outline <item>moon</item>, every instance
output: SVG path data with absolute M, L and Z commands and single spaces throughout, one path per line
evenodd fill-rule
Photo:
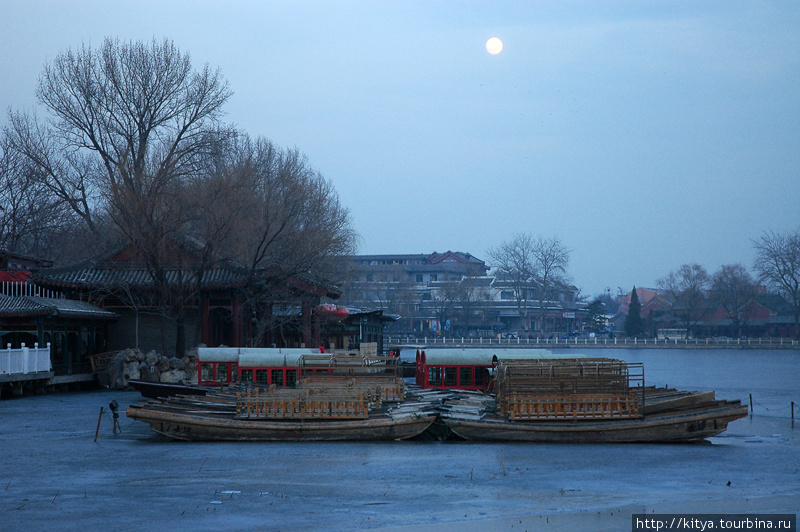
M 490 54 L 495 55 L 499 54 L 503 48 L 503 43 L 500 39 L 496 37 L 491 37 L 486 42 L 486 49 Z

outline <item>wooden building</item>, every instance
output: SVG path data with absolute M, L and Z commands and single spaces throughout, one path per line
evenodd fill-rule
M 42 347 L 49 344 L 51 348 L 52 371 L 57 376 L 91 373 L 89 355 L 108 350 L 109 329 L 119 316 L 115 313 L 83 301 L 32 295 L 11 295 L 0 294 L 0 347 L 7 348 L 33 347 L 37 344 Z
M 31 280 L 37 285 L 63 293 L 68 298 L 91 303 L 120 316 L 109 328 L 108 345 L 110 350 L 138 347 L 143 351 L 156 350 L 165 354 L 181 354 L 187 348 L 201 343 L 206 345 L 299 347 L 321 345 L 320 321 L 311 312 L 324 298 L 335 299 L 340 295 L 337 291 L 314 281 L 293 276 L 280 276 L 265 270 L 256 273 L 256 278 L 232 264 L 209 266 L 203 264 L 198 255 L 185 247 L 176 249 L 173 260 L 158 273 L 165 282 L 160 285 L 154 282 L 155 275 L 131 246 L 127 246 L 102 257 L 63 268 L 51 268 L 34 271 Z M 265 297 L 254 301 L 255 290 L 262 290 Z M 164 295 L 165 283 L 170 293 Z

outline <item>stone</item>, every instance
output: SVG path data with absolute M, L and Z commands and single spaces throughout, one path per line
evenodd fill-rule
M 159 371 L 161 372 L 168 371 L 170 368 L 170 360 L 164 357 L 161 357 L 155 364 Z
M 142 352 L 137 349 L 127 348 L 129 349 L 124 350 L 117 354 L 118 358 L 120 355 L 124 361 L 128 362 L 136 360 L 136 361 L 140 361 L 144 358 Z
M 161 373 L 159 378 L 159 382 L 163 383 L 167 383 L 174 384 L 184 382 L 187 376 L 185 371 L 176 369 L 171 369 Z
M 159 379 L 161 372 L 157 365 L 144 361 L 139 364 L 140 375 L 140 379 L 145 381 L 152 382 L 159 382 Z
M 140 362 L 134 360 L 123 363 L 122 371 L 116 381 L 116 387 L 127 388 L 129 380 L 141 380 Z
M 185 372 L 187 368 L 186 362 L 181 358 L 173 357 L 168 359 L 169 363 L 169 370 L 181 370 Z

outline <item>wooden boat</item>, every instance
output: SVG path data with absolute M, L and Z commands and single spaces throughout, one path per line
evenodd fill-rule
M 442 420 L 453 434 L 466 440 L 559 443 L 621 443 L 644 442 L 685 442 L 698 441 L 725 431 L 729 422 L 747 416 L 747 407 L 738 401 L 711 401 L 685 407 L 667 410 L 657 414 L 630 419 L 601 420 L 509 421 L 506 417 L 496 414 L 487 414 L 479 419 L 470 419 L 458 416 L 442 417 Z
M 715 400 L 714 392 L 692 392 L 644 386 L 644 374 L 641 364 L 631 364 L 612 359 L 509 361 L 498 364 L 496 397 L 474 394 L 465 397 L 463 393 L 444 403 L 440 417 L 453 434 L 466 440 L 566 443 L 679 442 L 700 440 L 723 432 L 730 422 L 746 416 L 749 410 L 738 401 Z
M 173 396 L 181 394 L 184 395 L 206 395 L 209 391 L 214 389 L 209 386 L 175 383 L 167 383 L 153 382 L 138 380 L 129 380 L 128 385 L 140 392 L 143 397 L 154 399 Z
M 365 420 L 344 420 L 250 421 L 238 420 L 231 417 L 212 416 L 201 414 L 170 412 L 134 407 L 127 409 L 127 415 L 131 418 L 149 423 L 153 431 L 173 439 L 191 441 L 349 441 L 401 440 L 412 438 L 424 432 L 434 421 L 434 415 L 414 417 L 393 418 L 385 415 L 372 415 Z
M 148 423 L 153 431 L 174 439 L 192 441 L 347 441 L 401 440 L 412 438 L 424 432 L 434 421 L 435 413 L 424 405 L 413 408 L 405 408 L 401 405 L 375 407 L 373 398 L 361 396 L 354 402 L 337 390 L 335 399 L 323 394 L 301 397 L 296 394 L 302 390 L 284 389 L 282 393 L 271 392 L 275 395 L 274 400 L 220 392 L 210 392 L 205 397 L 176 396 L 131 406 L 126 411 L 127 417 Z M 252 408 L 254 402 L 261 408 Z

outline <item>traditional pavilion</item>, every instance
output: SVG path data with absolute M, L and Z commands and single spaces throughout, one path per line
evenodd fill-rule
M 164 271 L 170 290 L 182 291 L 182 325 L 176 328 L 174 320 L 163 309 L 163 298 L 153 280 L 153 274 L 131 245 L 101 257 L 63 268 L 50 268 L 33 271 L 31 282 L 64 294 L 67 298 L 91 303 L 120 317 L 109 329 L 108 350 L 115 350 L 138 346 L 142 351 L 155 350 L 164 353 L 175 352 L 175 346 L 185 345 L 189 347 L 202 343 L 208 346 L 264 346 L 293 347 L 322 345 L 320 322 L 311 311 L 325 298 L 335 299 L 340 296 L 336 290 L 314 281 L 286 275 L 276 283 L 266 270 L 258 272 L 265 281 L 255 284 L 265 286 L 281 302 L 280 309 L 261 307 L 262 312 L 275 312 L 281 326 L 266 330 L 257 341 L 253 341 L 260 317 L 247 304 L 247 287 L 252 292 L 253 281 L 245 271 L 230 264 L 203 267 L 197 255 L 183 247 L 177 251 L 173 261 Z M 179 341 L 179 334 L 184 334 L 184 342 Z

